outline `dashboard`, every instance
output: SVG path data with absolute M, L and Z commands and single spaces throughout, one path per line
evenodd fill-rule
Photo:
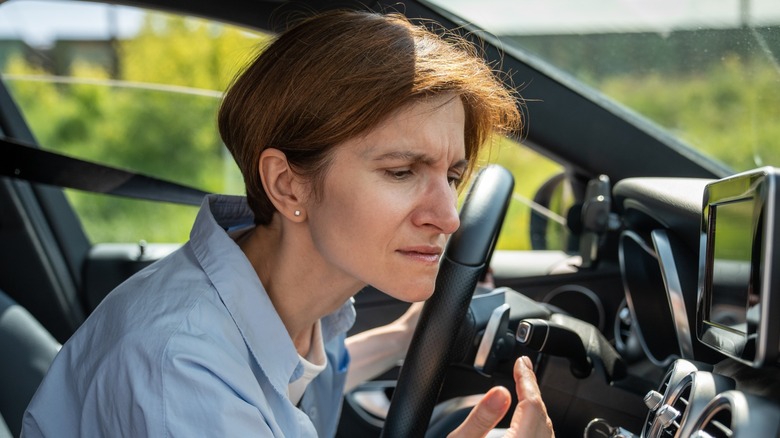
M 776 309 L 778 298 L 774 249 L 779 248 L 776 239 L 776 170 L 763 168 L 719 180 L 672 178 L 630 178 L 618 182 L 612 191 L 624 225 L 618 245 L 621 276 L 632 323 L 630 335 L 635 337 L 645 354 L 654 364 L 667 370 L 657 387 L 646 395 L 647 417 L 641 431 L 632 431 L 622 436 L 663 437 L 751 437 L 778 436 L 780 429 L 780 373 L 778 366 L 779 327 Z

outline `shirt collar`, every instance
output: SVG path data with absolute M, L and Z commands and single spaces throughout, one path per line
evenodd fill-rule
M 251 264 L 239 247 L 229 236 L 228 232 L 254 226 L 254 216 L 244 196 L 208 195 L 204 199 L 190 235 L 190 242 L 197 259 L 214 286 L 243 337 L 254 358 L 277 390 L 284 395 L 291 378 L 300 373 L 298 354 L 286 329 Z M 354 324 L 355 314 L 352 298 L 338 310 L 322 319 L 322 333 L 324 343 L 345 332 Z

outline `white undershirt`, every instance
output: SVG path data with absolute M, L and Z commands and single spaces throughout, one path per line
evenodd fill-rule
M 311 381 L 315 378 L 325 369 L 327 362 L 323 341 L 320 321 L 318 319 L 312 332 L 312 337 L 309 352 L 305 358 L 299 355 L 303 368 L 303 372 L 302 376 L 288 385 L 288 392 L 289 398 L 294 405 L 298 404 L 305 390 Z

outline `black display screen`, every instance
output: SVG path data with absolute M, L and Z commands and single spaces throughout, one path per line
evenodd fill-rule
M 710 248 L 711 268 L 709 322 L 744 336 L 754 332 L 757 321 L 753 320 L 757 315 L 748 316 L 751 305 L 758 304 L 758 288 L 754 287 L 753 263 L 756 217 L 756 207 L 752 197 L 740 200 L 711 206 L 710 220 L 714 230 L 710 237 L 711 249 Z
M 780 356 L 780 319 L 773 316 L 780 314 L 780 299 L 774 295 L 780 280 L 780 258 L 775 254 L 780 248 L 780 224 L 777 219 L 780 214 L 778 187 L 780 171 L 769 167 L 742 173 L 707 184 L 704 190 L 700 239 L 699 284 L 697 319 L 697 337 L 705 345 L 731 358 L 754 367 L 774 366 Z

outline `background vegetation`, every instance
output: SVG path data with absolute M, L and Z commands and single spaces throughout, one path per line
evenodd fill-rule
M 81 59 L 70 66 L 69 77 L 84 79 L 84 83 L 60 83 L 22 57 L 13 57 L 3 68 L 5 79 L 41 145 L 64 153 L 172 180 L 215 192 L 242 194 L 242 180 L 216 132 L 215 115 L 221 93 L 235 74 L 269 38 L 201 21 L 148 13 L 140 32 L 131 39 L 116 41 L 117 76 L 111 77 L 112 69 Z M 587 69 L 587 64 L 567 67 L 596 88 L 659 123 L 692 144 L 706 145 L 708 153 L 742 170 L 765 164 L 780 163 L 780 123 L 780 90 L 777 71 L 764 62 L 747 60 L 735 53 L 715 68 L 715 74 L 692 71 L 667 72 L 653 71 Z M 130 242 L 142 239 L 153 242 L 185 242 L 197 208 L 94 195 L 68 190 L 67 194 L 82 220 L 85 230 L 92 242 Z M 502 249 L 530 249 L 528 202 L 542 183 L 562 170 L 561 166 L 508 139 L 498 139 L 485 160 L 499 163 L 514 172 L 517 190 L 498 247 Z M 566 241 L 560 226 L 552 237 L 558 242 Z M 563 213 L 571 200 L 561 197 L 559 212 Z M 733 78 L 750 78 L 750 88 Z M 752 153 L 734 153 L 747 147 Z
M 217 27 L 206 22 L 148 13 L 141 30 L 134 38 L 117 42 L 119 81 L 110 83 L 107 68 L 79 60 L 71 66 L 68 77 L 86 79 L 85 83 L 62 83 L 24 79 L 8 81 L 13 94 L 41 145 L 71 155 L 159 177 L 215 192 L 242 193 L 242 181 L 233 161 L 223 146 L 216 130 L 216 111 L 220 101 L 219 96 L 238 70 L 267 38 L 228 27 Z M 184 242 L 198 208 L 98 195 L 67 190 L 67 196 L 73 203 L 92 242 L 131 242 L 143 239 L 152 242 Z M 10 61 L 5 70 L 12 75 L 47 75 L 17 56 Z
M 539 55 L 594 88 L 640 113 L 698 149 L 738 171 L 742 171 L 766 165 L 780 165 L 780 26 L 746 26 L 718 29 L 677 29 L 666 32 L 542 35 L 508 36 L 507 40 Z
M 220 93 L 269 37 L 201 21 L 148 13 L 140 32 L 134 38 L 117 42 L 118 82 L 110 82 L 109 68 L 85 61 L 72 63 L 68 77 L 85 79 L 84 83 L 60 83 L 20 57 L 12 58 L 3 71 L 12 77 L 7 83 L 41 145 L 71 155 L 187 184 L 213 192 L 243 194 L 243 183 L 234 163 L 218 136 L 215 119 Z M 152 242 L 184 242 L 198 208 L 120 198 L 66 190 L 92 242 L 132 242 L 142 239 Z M 484 160 L 498 161 L 514 172 L 518 185 L 518 199 L 532 198 L 534 189 L 561 167 L 507 139 L 497 139 Z M 507 248 L 528 248 L 528 207 L 516 200 L 511 207 L 500 246 Z

